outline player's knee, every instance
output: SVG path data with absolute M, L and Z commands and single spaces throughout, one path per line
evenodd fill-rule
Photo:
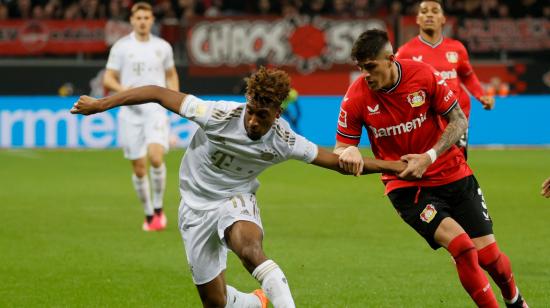
M 464 254 L 473 251 L 475 252 L 475 246 L 471 239 L 470 238 L 466 233 L 463 233 L 459 235 L 452 239 L 447 248 L 447 249 L 451 254 L 455 260 Z
M 134 170 L 134 174 L 139 178 L 144 178 L 142 177 L 146 176 L 146 171 L 145 167 L 141 168 L 142 167 L 138 167 L 136 168 L 135 166 Z
M 152 166 L 156 168 L 160 167 L 163 163 L 163 156 L 161 155 L 153 155 L 151 156 L 150 157 L 150 162 Z
M 139 164 L 135 164 L 133 167 L 134 174 L 139 178 L 143 178 L 147 173 L 146 174 L 146 169 L 145 165 Z
M 502 254 L 498 247 L 498 246 L 495 242 L 479 250 L 478 251 L 478 257 L 480 266 L 486 270 L 491 267 L 491 265 L 495 263 L 502 257 L 506 257 L 506 256 Z

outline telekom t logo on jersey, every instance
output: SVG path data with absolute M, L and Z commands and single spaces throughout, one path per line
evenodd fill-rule
M 372 132 L 375 138 L 393 136 L 400 135 L 404 133 L 408 133 L 422 126 L 422 124 L 427 118 L 427 114 L 421 114 L 412 120 L 404 123 L 400 123 L 396 125 L 390 126 L 383 128 L 378 128 L 371 126 L 368 127 Z
M 145 71 L 145 63 L 143 62 L 133 62 L 132 65 L 132 69 L 136 75 L 141 76 L 141 73 Z

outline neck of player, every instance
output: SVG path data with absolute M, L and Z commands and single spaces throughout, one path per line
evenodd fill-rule
M 390 73 L 390 77 L 388 83 L 382 88 L 387 89 L 391 89 L 397 82 L 399 77 L 397 65 L 395 62 L 392 62 L 391 70 Z
M 437 43 L 441 40 L 442 36 L 442 31 L 440 30 L 437 31 L 433 30 L 429 29 L 431 30 L 422 30 L 420 31 L 420 35 L 424 40 L 433 45 Z
M 136 33 L 136 39 L 141 42 L 145 42 L 149 40 L 150 36 L 150 34 L 149 33 L 141 34 L 137 32 Z

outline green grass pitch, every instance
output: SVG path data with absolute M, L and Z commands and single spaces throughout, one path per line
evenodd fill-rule
M 168 181 L 165 203 L 170 227 L 163 233 L 145 233 L 141 231 L 142 211 L 131 185 L 129 163 L 124 161 L 120 151 L 1 150 L 0 158 L 0 307 L 200 307 L 199 298 L 190 277 L 176 221 L 179 197 L 177 176 L 182 150 L 171 151 L 167 157 Z M 425 242 L 401 221 L 383 194 L 383 188 L 377 174 L 360 178 L 347 177 L 298 162 L 288 162 L 269 169 L 262 176 L 258 198 L 265 230 L 264 249 L 285 271 L 298 307 L 474 307 L 460 284 L 451 259 L 444 250 L 432 251 Z M 526 150 L 470 150 L 470 163 L 481 185 L 495 224 L 495 233 L 501 247 L 510 257 L 520 289 L 532 307 L 548 307 L 550 301 L 550 201 L 539 196 L 541 182 L 550 175 L 550 149 Z M 251 291 L 259 285 L 244 269 L 234 255 L 229 255 L 227 282 L 243 291 Z

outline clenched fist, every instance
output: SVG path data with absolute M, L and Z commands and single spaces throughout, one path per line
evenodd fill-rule
M 93 114 L 104 111 L 105 109 L 106 108 L 102 108 L 101 104 L 98 103 L 98 99 L 88 96 L 85 95 L 80 97 L 78 100 L 73 106 L 70 111 L 71 113 L 75 114 L 79 114 L 88 115 Z

